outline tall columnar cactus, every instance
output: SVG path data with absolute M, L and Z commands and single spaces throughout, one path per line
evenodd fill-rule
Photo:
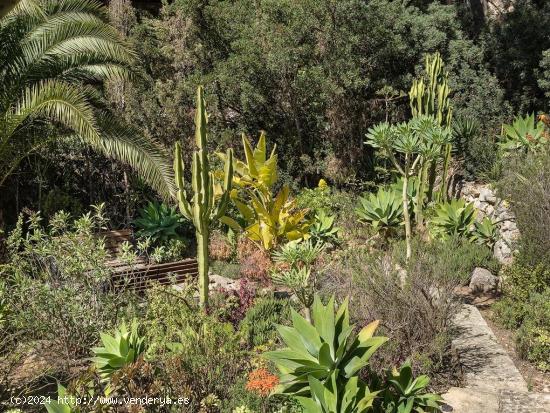
M 444 71 L 444 64 L 440 54 L 437 52 L 433 54 L 428 54 L 425 59 L 425 66 L 427 77 L 426 81 L 422 78 L 413 80 L 412 86 L 409 92 L 411 111 L 414 117 L 419 117 L 425 115 L 434 117 L 441 126 L 449 128 L 451 123 L 452 115 L 452 108 L 450 98 L 450 89 L 448 85 L 448 72 Z M 432 200 L 436 174 L 436 161 L 432 160 L 429 164 L 427 163 L 418 171 L 420 186 L 420 190 L 418 194 L 417 207 L 417 225 L 423 226 L 422 209 L 424 193 L 427 192 L 427 197 L 428 201 Z M 443 201 L 446 196 L 447 190 L 447 176 L 451 154 L 451 143 L 443 147 L 444 157 L 442 182 L 440 194 L 440 199 Z
M 203 95 L 203 89 L 199 86 L 197 90 L 197 106 L 195 118 L 195 137 L 198 150 L 194 151 L 192 163 L 192 180 L 191 184 L 193 192 L 191 199 L 189 199 L 185 188 L 184 175 L 184 166 L 180 144 L 176 142 L 174 166 L 176 184 L 178 188 L 177 197 L 181 213 L 192 222 L 196 230 L 197 250 L 197 258 L 199 270 L 200 305 L 204 308 L 208 305 L 209 279 L 208 272 L 209 268 L 208 255 L 209 229 L 211 222 L 223 216 L 229 202 L 233 173 L 233 153 L 231 149 L 227 151 L 224 169 L 224 177 L 223 188 L 216 186 L 213 172 L 210 172 L 207 149 L 207 117 Z

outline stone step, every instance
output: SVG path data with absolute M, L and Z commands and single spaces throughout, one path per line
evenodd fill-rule
M 499 395 L 499 413 L 550 413 L 550 393 L 533 393 L 519 392 L 501 391 Z

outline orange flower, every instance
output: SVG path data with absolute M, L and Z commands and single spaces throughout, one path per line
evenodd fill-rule
M 271 374 L 267 369 L 261 368 L 253 371 L 249 373 L 248 380 L 246 387 L 247 390 L 254 392 L 262 396 L 267 396 L 271 391 L 279 382 L 279 378 L 275 375 Z

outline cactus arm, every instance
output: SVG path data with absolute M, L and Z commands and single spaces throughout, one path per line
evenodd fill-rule
M 179 206 L 181 212 L 187 219 L 192 220 L 191 207 L 187 199 L 184 181 L 184 170 L 185 166 L 182 159 L 181 146 L 179 142 L 176 143 L 175 152 L 174 167 L 176 184 L 178 189 L 177 194 L 177 198 Z

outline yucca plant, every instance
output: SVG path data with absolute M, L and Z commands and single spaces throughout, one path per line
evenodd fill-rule
M 137 229 L 137 235 L 141 237 L 151 238 L 152 242 L 157 244 L 160 242 L 164 243 L 173 239 L 181 239 L 181 236 L 177 232 L 184 220 L 183 216 L 179 214 L 175 207 L 171 207 L 163 203 L 153 202 L 149 202 L 147 206 L 139 210 L 140 216 L 133 221 Z
M 373 336 L 380 322 L 375 321 L 364 327 L 357 334 L 350 322 L 347 298 L 336 310 L 334 297 L 330 298 L 326 306 L 321 301 L 320 297 L 315 295 L 312 307 L 312 322 L 309 322 L 294 310 L 291 311 L 292 326 L 278 325 L 279 334 L 287 347 L 282 349 L 265 353 L 266 358 L 273 361 L 280 372 L 280 383 L 275 392 L 314 399 L 316 391 L 311 388 L 310 376 L 314 378 L 322 385 L 327 386 L 333 385 L 339 388 L 345 388 L 348 381 L 352 380 L 365 390 L 365 384 L 362 380 L 357 378 L 358 372 L 369 363 L 370 358 L 382 344 L 387 341 L 387 337 Z M 341 392 L 341 397 L 346 397 Z
M 520 150 L 527 151 L 529 150 L 536 151 L 549 142 L 549 135 L 543 122 L 535 120 L 535 116 L 533 113 L 524 117 L 520 116 L 516 117 L 511 125 L 507 124 L 503 124 L 503 133 L 499 144 L 502 149 L 506 151 L 511 151 Z
M 291 241 L 285 244 L 278 250 L 272 254 L 274 261 L 288 264 L 293 267 L 301 267 L 303 266 L 310 267 L 312 263 L 316 260 L 323 251 L 325 249 L 324 244 L 309 239 L 305 241 L 299 240 Z
M 305 318 L 309 323 L 311 320 L 311 306 L 313 305 L 316 288 L 316 279 L 310 267 L 304 266 L 300 267 L 291 267 L 286 270 L 272 272 L 271 277 L 274 284 L 283 286 L 291 290 L 303 307 L 305 314 Z
M 398 227 L 403 224 L 403 208 L 401 195 L 393 189 L 389 189 L 379 188 L 376 194 L 372 193 L 359 198 L 359 204 L 355 211 L 359 219 L 370 224 L 375 229 L 383 232 L 387 236 L 390 231 L 394 230 Z
M 310 227 L 309 230 L 310 239 L 320 243 L 337 244 L 338 242 L 338 233 L 341 229 L 334 225 L 335 217 L 334 215 L 329 215 L 323 210 L 319 210 L 315 215 L 313 222 Z
M 432 413 L 441 411 L 441 402 L 442 398 L 436 394 L 426 392 L 430 379 L 425 374 L 414 378 L 411 365 L 408 361 L 403 364 L 399 370 L 395 368 L 389 372 L 387 379 L 389 385 L 382 394 L 382 400 L 383 412 L 388 413 L 408 413 L 417 412 Z
M 77 139 L 101 153 L 127 163 L 140 173 L 143 179 L 165 197 L 175 193 L 169 158 L 161 147 L 129 125 L 122 124 L 110 114 L 101 100 L 99 89 L 95 87 L 105 81 L 130 79 L 131 68 L 135 63 L 135 55 L 108 20 L 106 8 L 97 0 L 22 0 L 0 20 L 0 137 L 0 187 L 25 156 L 53 139 Z
M 483 220 L 475 222 L 471 237 L 472 240 L 478 244 L 485 245 L 492 249 L 497 241 L 498 241 L 499 235 L 498 227 L 497 223 L 488 217 L 484 217 Z
M 475 219 L 475 209 L 472 203 L 467 203 L 462 199 L 455 199 L 448 202 L 438 204 L 435 208 L 435 215 L 430 222 L 436 234 L 444 236 L 450 235 L 468 237 L 471 235 L 471 229 Z
M 141 354 L 145 351 L 144 337 L 140 336 L 138 330 L 138 323 L 134 319 L 129 330 L 124 322 L 115 332 L 114 336 L 104 333 L 100 333 L 100 335 L 103 346 L 92 348 L 94 355 L 92 359 L 103 382 L 109 382 L 112 375 L 123 367 L 136 361 Z

